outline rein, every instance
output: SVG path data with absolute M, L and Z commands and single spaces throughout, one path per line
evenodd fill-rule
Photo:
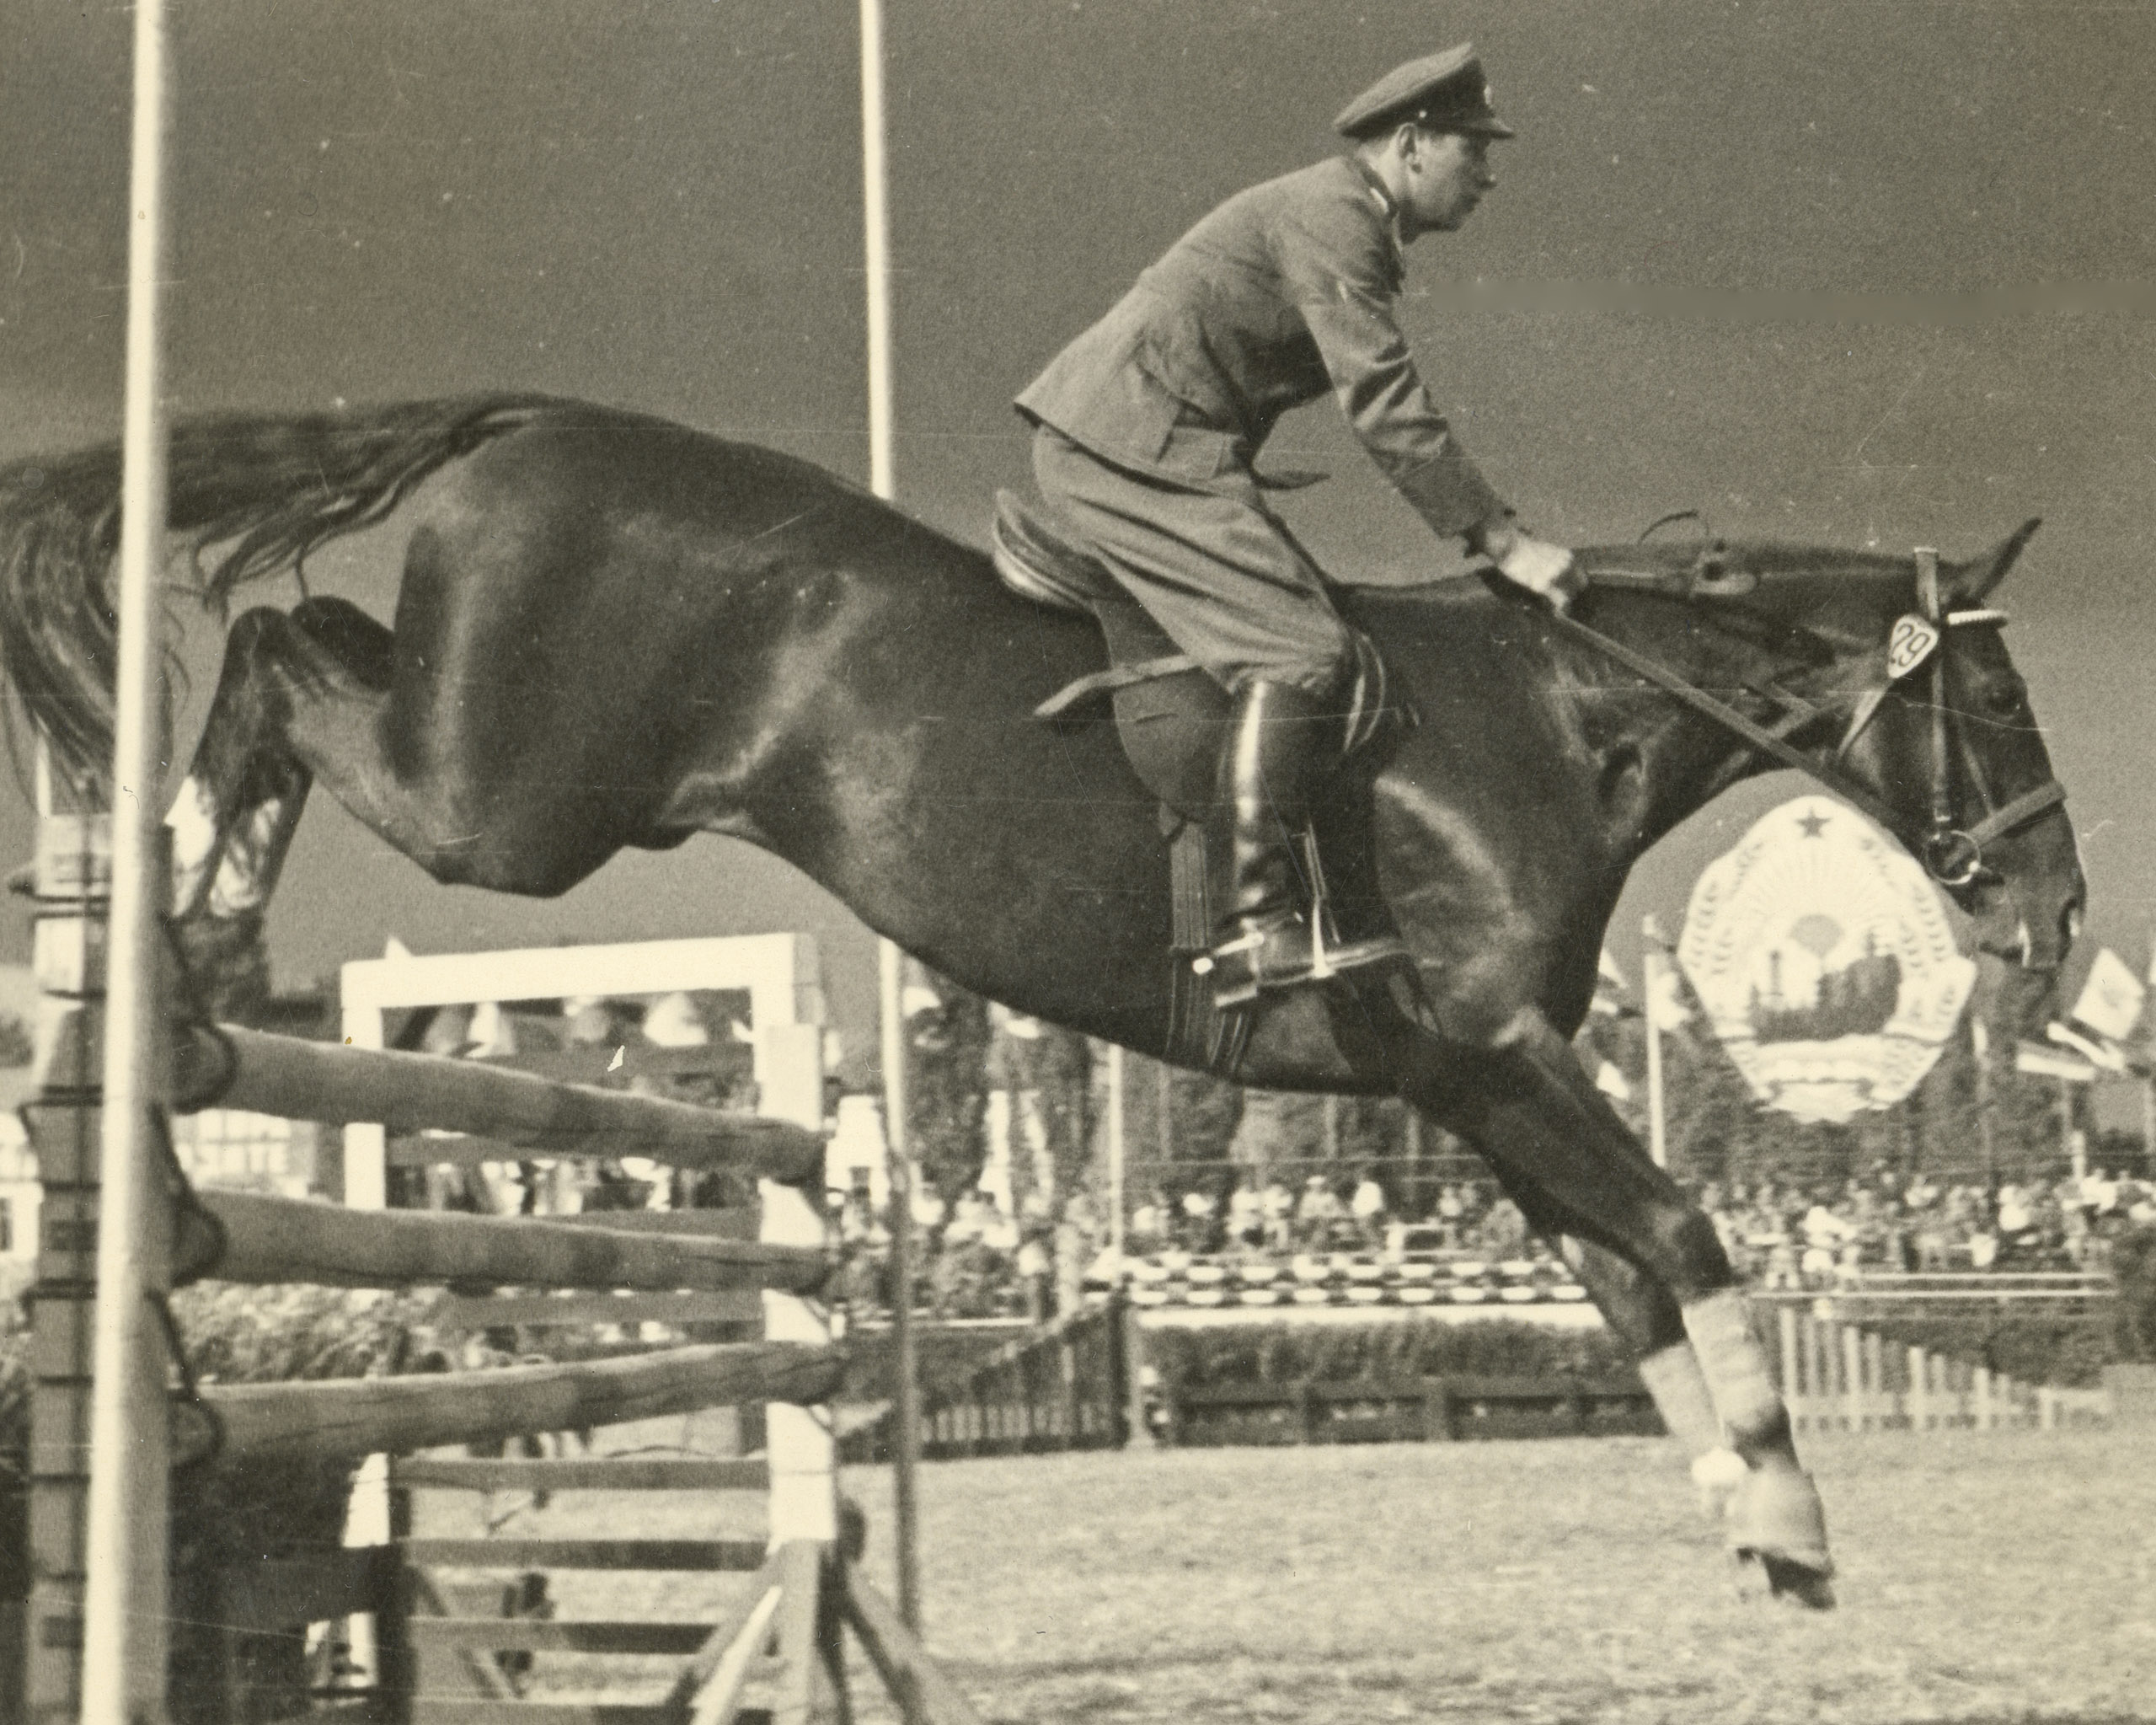
M 1887 681 L 1861 697 L 1829 765 L 1821 763 L 1793 745 L 1788 739 L 1827 715 L 1827 710 L 1784 689 L 1757 691 L 1784 705 L 1789 716 L 1779 731 L 1760 724 L 1662 664 L 1558 608 L 1547 613 L 1556 628 L 1620 664 L 1784 765 L 1807 774 L 1901 840 L 1943 886 L 1966 887 L 1981 872 L 1983 846 L 2025 826 L 2065 801 L 2065 789 L 2054 779 L 1993 810 L 1966 829 L 1955 824 L 1950 782 L 1957 715 L 1946 704 L 1945 630 L 1956 623 L 2003 623 L 1998 612 L 1945 613 L 1939 601 L 1937 551 L 1920 547 L 1916 554 L 1923 620 L 1905 646 L 1902 632 L 1919 619 L 1905 619 L 1897 624 Z M 1920 825 L 1839 770 L 1841 764 L 1901 675 L 1913 671 L 1929 659 L 1933 767 L 1929 820 Z M 1589 573 L 1590 586 L 1647 587 L 1649 581 L 1622 571 Z M 1896 651 L 1912 653 L 1901 673 L 1892 668 Z M 1682 595 L 1713 589 L 1703 582 L 1691 582 Z

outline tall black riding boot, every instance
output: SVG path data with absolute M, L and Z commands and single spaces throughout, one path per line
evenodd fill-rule
M 1308 884 L 1299 846 L 1317 792 L 1340 753 L 1341 721 L 1332 704 L 1289 684 L 1255 680 L 1240 688 L 1221 769 L 1223 798 L 1233 809 L 1232 902 L 1212 954 L 1214 1002 L 1222 1007 L 1245 1002 L 1263 989 L 1290 987 L 1309 978 L 1315 960 Z

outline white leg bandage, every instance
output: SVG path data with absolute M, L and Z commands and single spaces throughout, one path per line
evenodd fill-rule
M 1681 1444 L 1688 1457 L 1696 1457 L 1723 1448 L 1722 1429 L 1709 1388 L 1693 1349 L 1688 1342 L 1679 1342 L 1641 1358 L 1637 1369 L 1672 1436 Z
M 1746 1297 L 1739 1289 L 1724 1289 L 1683 1307 L 1685 1325 L 1721 1423 L 1736 1443 L 1765 1434 L 1779 1422 L 1782 1401 L 1769 1374 L 1766 1354 L 1750 1328 Z

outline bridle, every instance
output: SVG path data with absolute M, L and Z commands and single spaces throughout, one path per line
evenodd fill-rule
M 1941 598 L 1937 549 L 1922 546 L 1914 551 L 1919 610 L 1895 620 L 1886 646 L 1886 678 L 1859 696 L 1830 760 L 1823 763 L 1795 747 L 1792 739 L 1833 715 L 1833 710 L 1773 683 L 1745 689 L 1783 710 L 1774 725 L 1761 725 L 1660 662 L 1558 609 L 1548 613 L 1556 627 L 1637 673 L 1777 761 L 1811 776 L 1902 841 L 1938 882 L 1951 889 L 1966 887 L 1982 871 L 1984 847 L 2024 828 L 2065 801 L 2065 789 L 2054 779 L 1961 825 L 1953 803 L 1953 762 L 1963 751 L 1962 715 L 1947 703 L 1947 661 L 1953 628 L 2005 623 L 2005 613 L 1994 610 L 1945 610 Z M 1895 809 L 1848 775 L 1843 763 L 1897 683 L 1923 670 L 1929 683 L 1931 775 L 1927 816 L 1919 820 Z M 1656 591 L 1683 597 L 1727 596 L 1751 591 L 1757 578 L 1747 571 L 1729 570 L 1716 557 L 1704 556 L 1693 571 L 1683 573 L 1597 568 L 1584 571 L 1588 585 Z

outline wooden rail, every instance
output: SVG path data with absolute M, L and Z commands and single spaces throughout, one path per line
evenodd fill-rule
M 226 1026 L 214 1037 L 198 1030 L 176 1037 L 174 1090 L 183 1109 L 221 1106 L 329 1124 L 378 1123 L 393 1133 L 431 1130 L 484 1136 L 516 1149 L 597 1157 L 641 1156 L 682 1168 L 728 1168 L 791 1182 L 821 1177 L 824 1152 L 821 1134 L 780 1120 L 725 1114 L 688 1102 L 560 1082 L 476 1062 L 316 1043 Z
M 635 1232 L 529 1218 L 486 1217 L 434 1211 L 356 1210 L 325 1203 L 205 1187 L 196 1195 L 222 1229 L 222 1251 L 205 1274 L 244 1283 L 298 1283 L 363 1287 L 436 1284 L 653 1291 L 770 1289 L 810 1294 L 821 1288 L 832 1264 L 822 1248 Z
M 634 1421 L 750 1400 L 813 1406 L 830 1400 L 843 1380 L 843 1359 L 837 1349 L 804 1343 L 762 1342 L 698 1346 L 613 1359 L 391 1378 L 206 1386 L 202 1394 L 222 1425 L 222 1455 L 228 1460 L 361 1456 Z

